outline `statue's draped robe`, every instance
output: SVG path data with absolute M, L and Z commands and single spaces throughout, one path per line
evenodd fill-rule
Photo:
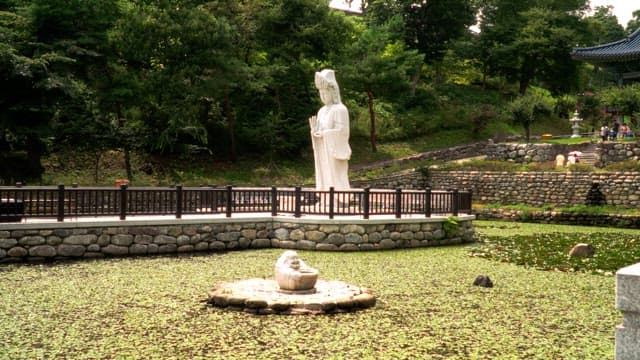
M 342 104 L 333 104 L 322 107 L 317 114 L 317 129 L 311 129 L 315 163 L 316 190 L 326 190 L 333 186 L 335 190 L 346 190 L 350 189 L 348 177 L 348 161 L 351 155 L 351 149 L 348 142 L 349 138 L 349 117 L 347 108 Z M 313 136 L 314 133 L 320 133 L 320 137 Z

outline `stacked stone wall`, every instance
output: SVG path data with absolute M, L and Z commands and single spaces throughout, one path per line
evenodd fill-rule
M 620 162 L 628 160 L 640 160 L 640 143 L 636 142 L 609 142 L 601 143 L 603 142 L 597 144 L 596 149 L 596 166 L 603 167 L 616 162 Z
M 175 219 L 173 224 L 133 224 L 122 223 L 83 225 L 76 223 L 42 224 L 0 224 L 0 263 L 34 261 L 43 261 L 48 259 L 99 258 L 117 256 L 146 255 L 267 248 L 334 251 L 359 251 L 436 246 L 472 242 L 475 234 L 472 223 L 473 216 L 458 217 L 458 226 L 445 226 L 446 218 L 403 219 L 383 221 L 370 220 L 316 221 L 286 219 L 282 218 L 246 221 L 223 219 L 207 222 L 186 223 Z
M 532 206 L 543 206 L 547 205 L 562 206 L 587 205 L 589 194 L 595 182 L 605 204 L 629 208 L 637 208 L 640 204 L 640 173 L 633 172 L 584 173 L 567 171 L 563 172 L 517 172 L 459 171 L 441 171 L 430 169 L 426 178 L 421 172 L 417 171 L 395 176 L 366 181 L 354 182 L 358 187 L 420 189 L 428 186 L 435 190 L 451 189 L 472 190 L 474 203 L 498 203 L 507 205 L 522 204 Z
M 432 188 L 437 189 L 455 188 L 472 190 L 474 202 L 485 203 L 516 204 L 523 204 L 533 206 L 543 206 L 548 205 L 563 206 L 586 205 L 587 197 L 594 183 L 598 184 L 598 189 L 604 197 L 604 204 L 630 208 L 637 208 L 640 204 L 640 172 L 587 173 L 561 172 L 522 172 L 516 173 L 471 171 L 467 172 L 457 171 L 450 172 L 438 171 L 431 171 L 429 182 Z

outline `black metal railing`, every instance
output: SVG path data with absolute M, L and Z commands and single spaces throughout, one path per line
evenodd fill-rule
M 185 215 L 208 214 L 223 214 L 227 217 L 240 213 L 269 213 L 274 216 L 280 214 L 291 214 L 297 218 L 303 215 L 338 216 L 360 216 L 366 219 L 378 215 L 392 215 L 398 218 L 404 215 L 440 216 L 464 214 L 471 214 L 471 191 L 446 190 L 413 190 L 353 189 L 346 191 L 337 191 L 332 188 L 328 191 L 320 191 L 310 188 L 255 188 L 226 186 L 184 187 L 179 185 L 164 188 L 156 187 L 130 187 L 121 184 L 120 188 L 63 186 L 54 187 L 36 187 L 28 186 L 0 187 L 0 221 L 18 221 L 24 218 L 55 218 L 59 221 L 69 218 L 86 217 L 116 216 L 123 220 L 128 216 L 151 215 L 174 215 L 177 219 Z

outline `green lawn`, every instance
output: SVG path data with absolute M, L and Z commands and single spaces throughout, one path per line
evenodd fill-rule
M 272 277 L 273 265 L 282 250 L 242 251 L 201 256 L 134 258 L 80 262 L 51 265 L 7 265 L 0 267 L 0 359 L 48 359 L 52 358 L 95 359 L 243 359 L 252 358 L 275 359 L 417 359 L 607 359 L 613 356 L 615 325 L 622 321 L 614 306 L 614 276 L 542 271 L 468 256 L 474 245 L 464 246 L 361 253 L 299 252 L 309 265 L 320 269 L 322 279 L 337 279 L 374 289 L 378 299 L 376 307 L 361 312 L 326 316 L 259 316 L 208 307 L 202 303 L 209 289 L 218 281 L 231 281 L 255 277 Z M 477 274 L 488 274 L 496 285 L 490 289 L 471 286 Z M 492 226 L 490 222 L 480 222 L 482 226 Z

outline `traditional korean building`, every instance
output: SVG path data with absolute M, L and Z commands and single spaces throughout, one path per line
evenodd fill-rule
M 595 64 L 610 71 L 615 74 L 618 85 L 622 85 L 625 81 L 629 81 L 633 79 L 640 79 L 640 28 L 625 38 L 617 41 L 592 47 L 576 48 L 572 51 L 572 58 L 576 60 L 585 61 Z

